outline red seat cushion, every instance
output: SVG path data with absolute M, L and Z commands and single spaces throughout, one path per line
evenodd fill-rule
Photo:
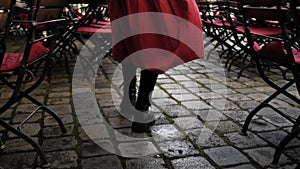
M 215 20 L 214 19 L 213 24 L 220 27 L 225 26 L 230 27 L 230 22 L 226 21 L 219 20 Z
M 91 24 L 87 26 L 99 28 L 110 29 L 111 27 L 110 23 L 109 25 L 95 24 L 91 23 Z
M 18 68 L 21 64 L 23 57 L 23 53 L 5 53 L 1 67 L 0 66 L 0 71 L 5 71 L 12 70 Z M 42 56 L 46 55 L 49 51 L 46 47 L 45 47 L 39 42 L 38 42 L 34 44 L 33 43 L 28 60 L 28 64 L 29 63 L 37 59 Z
M 271 27 L 254 26 L 250 26 L 247 28 L 249 28 L 251 33 L 255 35 L 259 35 L 270 36 L 280 35 L 282 33 L 281 28 Z M 236 29 L 237 31 L 242 32 L 244 33 L 244 29 L 243 26 L 237 26 Z
M 288 60 L 287 53 L 282 44 L 280 41 L 273 41 L 268 44 L 262 47 L 259 46 L 255 41 L 254 46 L 254 50 L 258 52 L 261 55 L 259 56 L 265 57 L 278 62 L 285 65 L 288 64 Z M 297 64 L 300 64 L 300 51 L 298 50 L 294 50 L 292 51 L 293 53 L 294 59 Z
M 296 64 L 299 64 L 300 66 L 300 50 L 293 50 L 293 53 Z
M 91 27 L 85 26 L 80 27 L 78 28 L 77 32 L 82 33 L 100 33 L 111 34 L 111 29 L 106 29 Z

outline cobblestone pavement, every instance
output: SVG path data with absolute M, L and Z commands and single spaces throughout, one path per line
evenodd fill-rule
M 227 72 L 217 59 L 218 55 L 216 50 L 212 50 L 209 59 L 196 60 L 174 68 L 159 76 L 152 100 L 152 110 L 156 112 L 157 121 L 151 130 L 151 134 L 138 134 L 132 133 L 130 128 L 131 122 L 119 115 L 118 108 L 114 105 L 119 103 L 121 81 L 114 73 L 118 65 L 106 57 L 98 71 L 95 86 L 95 96 L 100 109 L 99 117 L 89 114 L 89 105 L 83 105 L 91 103 L 89 99 L 82 103 L 85 111 L 79 118 L 75 111 L 76 106 L 73 100 L 71 80 L 71 76 L 66 74 L 62 66 L 53 66 L 52 77 L 47 79 L 38 89 L 33 92 L 34 96 L 48 105 L 59 114 L 67 128 L 68 133 L 62 136 L 56 122 L 48 115 L 41 112 L 25 125 L 25 131 L 39 141 L 51 164 L 51 168 L 106 169 L 168 169 L 256 169 L 269 168 L 275 148 L 284 136 L 290 132 L 292 124 L 268 108 L 261 110 L 251 123 L 247 136 L 240 135 L 241 128 L 248 113 L 274 90 L 267 86 L 252 68 L 244 72 L 244 76 L 237 80 L 235 71 Z M 5 169 L 16 168 L 20 169 L 39 168 L 39 160 L 36 153 L 30 145 L 23 140 L 8 132 L 8 138 L 5 143 L 7 147 L 0 155 L 0 165 Z M 280 169 L 295 169 L 300 162 L 300 141 L 298 137 L 288 145 L 280 159 Z M 33 110 L 34 106 L 24 99 L 0 116 L 16 126 Z M 274 106 L 295 117 L 299 114 L 299 107 L 284 96 L 280 96 L 272 102 Z M 1 87 L 1 103 L 10 96 L 8 89 Z M 212 48 L 211 45 L 205 48 L 207 55 Z M 138 158 L 145 154 L 151 154 L 144 157 Z M 86 131 L 94 137 L 90 138 Z M 274 79 L 279 78 L 273 73 Z M 296 93 L 295 87 L 292 92 Z M 134 154 L 137 158 L 133 158 Z

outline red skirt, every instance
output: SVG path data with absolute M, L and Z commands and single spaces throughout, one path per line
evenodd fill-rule
M 110 15 L 112 26 L 113 52 L 113 59 L 121 63 L 124 62 L 129 62 L 143 69 L 152 70 L 159 73 L 163 73 L 171 68 L 192 60 L 204 57 L 202 30 L 202 26 L 199 11 L 194 0 L 112 0 L 108 1 Z

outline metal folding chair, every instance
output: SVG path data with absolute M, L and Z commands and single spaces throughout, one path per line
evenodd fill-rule
M 57 12 L 50 12 L 57 10 L 46 8 L 41 8 L 41 4 L 47 6 L 46 2 L 53 3 L 53 1 L 41 0 L 33 1 L 36 2 L 36 6 L 29 10 L 28 16 L 32 16 L 30 20 L 12 20 L 12 13 L 15 12 L 15 0 L 2 0 L 0 3 L 0 8 L 6 16 L 6 19 L 0 22 L 0 25 L 5 25 L 5 27 L 0 28 L 1 33 L 0 71 L 0 75 L 1 87 L 5 86 L 11 90 L 12 94 L 10 98 L 0 107 L 0 115 L 7 111 L 10 107 L 25 97 L 27 99 L 37 106 L 28 117 L 23 120 L 17 128 L 14 127 L 10 124 L 0 118 L 0 125 L 20 137 L 33 146 L 41 160 L 42 166 L 40 167 L 50 167 L 50 163 L 47 161 L 46 157 L 41 148 L 41 146 L 26 133 L 24 132 L 22 127 L 35 115 L 43 111 L 52 116 L 58 123 L 62 133 L 66 133 L 66 130 L 62 122 L 56 113 L 47 106 L 31 96 L 31 92 L 35 90 L 43 81 L 49 69 L 49 64 L 53 55 L 53 51 L 49 47 L 45 47 L 44 43 L 56 39 L 55 29 L 56 29 L 58 25 L 63 23 L 66 19 L 59 19 L 59 16 Z M 5 42 L 7 39 L 10 28 L 11 22 L 25 23 L 29 26 L 25 48 L 23 53 L 9 53 L 5 52 L 6 47 Z M 37 77 L 34 77 L 32 70 L 36 65 L 40 65 L 43 64 L 42 71 Z M 48 34 L 45 36 L 37 36 L 37 32 L 36 29 L 39 29 L 41 25 L 45 26 Z M 3 144 L 1 148 L 5 148 Z M 10 76 L 16 76 L 13 78 Z
M 269 103 L 278 96 L 282 94 L 292 100 L 297 104 L 300 105 L 300 99 L 286 90 L 295 84 L 299 93 L 300 89 L 300 81 L 299 77 L 300 69 L 299 30 L 299 24 L 297 16 L 299 12 L 290 17 L 290 11 L 284 1 L 280 0 L 267 0 L 263 1 L 253 0 L 242 0 L 240 8 L 242 9 L 243 15 L 243 23 L 245 34 L 246 34 L 251 54 L 255 61 L 259 73 L 262 79 L 270 86 L 276 90 L 275 92 L 262 102 L 254 109 L 250 113 L 247 117 L 242 130 L 242 134 L 246 135 L 246 132 L 252 119 L 262 108 L 269 107 L 292 123 L 294 124 L 294 126 L 291 133 L 287 135 L 277 147 L 272 164 L 273 166 L 278 164 L 279 159 L 283 149 L 291 139 L 296 137 L 300 132 L 299 127 L 300 121 L 300 117 L 292 117 L 287 113 L 280 110 Z M 250 31 L 249 26 L 250 19 L 261 24 L 270 24 L 270 21 L 279 23 L 274 26 L 274 29 L 279 29 L 280 31 L 279 37 L 277 34 L 268 35 L 256 34 Z M 282 78 L 286 83 L 282 85 L 278 84 L 278 81 L 271 78 L 266 72 L 266 68 L 275 68 L 281 71 Z M 296 10 L 296 6 L 291 3 L 292 9 Z M 287 75 L 291 73 L 291 77 Z

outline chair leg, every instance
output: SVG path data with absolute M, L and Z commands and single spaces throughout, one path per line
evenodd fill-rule
M 54 118 L 57 122 L 63 134 L 66 134 L 67 132 L 67 131 L 63 123 L 57 114 L 52 110 L 48 107 L 38 101 L 32 97 L 22 92 L 20 93 L 25 95 L 23 96 L 35 104 L 39 106 L 37 110 L 41 109 L 46 112 Z
M 56 113 L 52 110 L 47 107 L 42 105 L 43 106 L 40 106 L 33 111 L 30 115 L 19 124 L 18 128 L 21 132 L 25 133 L 24 132 L 22 129 L 23 125 L 28 121 L 37 113 L 38 113 L 39 110 L 41 110 L 45 111 L 53 117 L 57 122 L 58 123 L 61 130 L 63 134 L 66 134 L 67 132 L 65 127 L 64 126 L 64 125 Z
M 292 132 L 293 132 L 298 129 L 300 128 L 300 116 L 299 116 L 296 121 L 294 127 L 293 125 Z
M 35 141 L 27 135 L 21 132 L 13 127 L 7 123 L 0 119 L 0 125 L 2 126 L 13 133 L 19 136 L 27 142 L 32 146 L 33 146 L 41 160 L 42 164 L 42 168 L 48 168 L 50 167 L 50 163 L 48 163 L 48 162 L 45 155 L 42 150 L 40 145 Z
M 271 95 L 260 104 L 254 109 L 253 109 L 247 117 L 242 129 L 242 133 L 240 134 L 245 135 L 247 135 L 247 131 L 249 126 L 252 119 L 258 111 L 262 109 L 264 107 L 269 106 L 269 104 L 268 103 L 275 98 L 284 91 L 292 85 L 293 85 L 293 82 L 290 82 L 288 83 L 281 88 L 281 90 L 278 90 Z
M 293 139 L 297 137 L 300 133 L 300 128 L 297 128 L 297 129 L 293 131 L 284 138 L 277 147 L 275 152 L 271 166 L 272 167 L 278 167 L 278 162 L 285 146 Z M 297 125 L 296 123 L 295 125 Z
M 266 107 L 268 102 L 264 101 L 264 102 L 257 106 L 256 108 L 251 111 L 247 117 L 242 129 L 241 134 L 242 135 L 247 136 L 247 131 L 249 127 L 250 123 L 252 119 L 256 114 L 258 111 L 265 107 Z
M 30 87 L 30 88 L 25 91 L 19 91 L 19 96 L 13 100 L 12 100 L 8 102 L 3 106 L 0 109 L 1 112 L 3 112 L 8 109 L 11 105 L 20 100 L 24 97 L 31 101 L 31 102 L 35 104 L 48 113 L 57 121 L 62 132 L 64 134 L 67 132 L 63 123 L 56 113 L 52 110 L 50 109 L 46 106 L 34 98 L 27 94 L 38 86 L 40 80 L 41 81 L 43 80 L 40 78 L 37 83 L 36 83 Z M 3 79 L 4 80 L 3 82 L 7 83 L 8 87 L 9 87 L 13 89 L 15 86 L 11 84 L 4 79 Z M 46 70 L 45 72 L 42 73 L 46 73 Z

